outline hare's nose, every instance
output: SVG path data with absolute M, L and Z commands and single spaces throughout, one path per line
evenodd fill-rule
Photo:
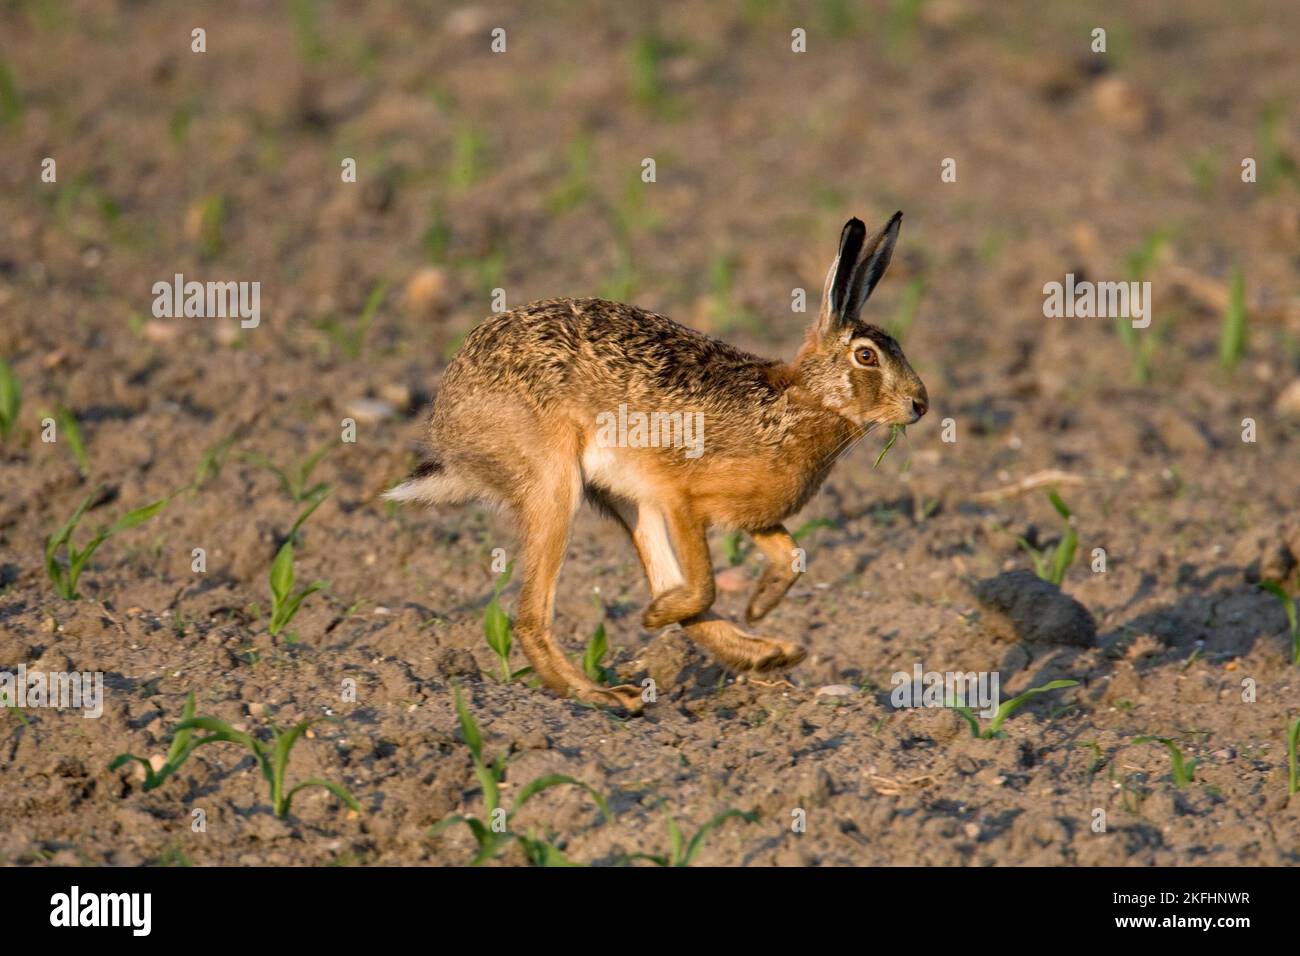
M 912 409 L 918 421 L 928 411 L 928 404 L 925 398 L 914 398 L 912 401 Z

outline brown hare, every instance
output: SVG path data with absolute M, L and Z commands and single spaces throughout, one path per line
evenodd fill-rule
M 794 361 L 786 363 L 756 357 L 657 314 L 601 299 L 551 299 L 494 316 L 473 330 L 446 371 L 428 425 L 431 453 L 410 478 L 387 493 L 388 499 L 443 504 L 478 498 L 507 506 L 517 520 L 522 545 L 523 581 L 514 624 L 517 637 L 540 680 L 559 694 L 639 712 L 643 702 L 636 686 L 600 687 L 567 658 L 551 634 L 557 582 L 576 512 L 584 498 L 625 526 L 640 557 L 652 594 L 642 622 L 652 630 L 680 622 L 687 636 L 733 670 L 763 673 L 789 668 L 803 659 L 805 650 L 792 642 L 749 634 L 710 611 L 715 598 L 714 572 L 707 542 L 708 528 L 739 529 L 750 534 L 767 561 L 745 613 L 750 624 L 769 613 L 795 581 L 794 540 L 781 523 L 804 506 L 825 479 L 833 463 L 877 424 L 913 424 L 927 411 L 927 391 L 893 338 L 858 315 L 890 261 L 901 220 L 901 211 L 872 239 L 856 217 L 845 224 L 824 288 L 820 311 Z

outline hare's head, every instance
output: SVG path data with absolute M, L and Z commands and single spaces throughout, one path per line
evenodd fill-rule
M 914 424 L 928 409 L 927 391 L 895 339 L 882 329 L 859 319 L 862 308 L 888 266 L 897 237 L 902 215 L 898 211 L 875 238 L 868 239 L 864 224 L 854 217 L 843 227 L 838 254 L 827 275 L 820 312 L 795 363 L 802 385 L 843 416 L 864 427 L 874 424 Z

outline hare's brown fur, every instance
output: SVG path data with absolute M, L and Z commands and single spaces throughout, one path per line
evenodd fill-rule
M 846 226 L 839 257 L 829 273 L 821 312 L 796 360 L 788 364 L 756 357 L 643 309 L 598 299 L 547 299 L 489 319 L 473 330 L 446 372 L 428 425 L 432 457 L 388 496 L 440 504 L 477 497 L 504 504 L 516 515 L 522 540 L 524 577 L 514 629 L 538 676 L 554 691 L 635 711 L 642 705 L 638 687 L 600 688 L 566 658 L 551 636 L 555 587 L 575 514 L 584 497 L 620 522 L 633 538 L 653 596 L 642 621 L 652 629 L 680 622 L 688 636 L 734 669 L 764 672 L 791 667 L 804 657 L 804 649 L 788 642 L 748 634 L 708 611 L 714 600 L 714 575 L 706 537 L 709 527 L 740 529 L 751 534 L 768 562 L 747 609 L 747 620 L 758 620 L 777 604 L 797 577 L 793 559 L 794 541 L 780 523 L 805 505 L 840 456 L 877 423 L 914 421 L 926 408 L 925 390 L 895 343 L 883 330 L 858 322 L 856 312 L 885 268 L 897 230 L 898 217 L 869 245 L 857 219 Z M 703 416 L 702 452 L 689 456 L 681 446 L 623 447 L 602 440 L 599 415 L 616 416 L 620 406 L 649 414 Z M 865 348 L 877 359 L 874 367 L 854 366 Z

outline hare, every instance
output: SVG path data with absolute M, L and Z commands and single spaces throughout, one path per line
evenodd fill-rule
M 735 671 L 772 672 L 793 667 L 806 653 L 795 643 L 748 633 L 710 611 L 715 599 L 714 573 L 706 536 L 710 526 L 747 532 L 768 560 L 745 610 L 749 625 L 772 611 L 795 581 L 794 540 L 781 522 L 800 510 L 821 485 L 835 461 L 878 424 L 913 424 L 928 410 L 926 389 L 893 338 L 858 315 L 888 265 L 900 229 L 901 211 L 872 239 L 859 219 L 849 219 L 826 278 L 820 310 L 793 362 L 759 358 L 666 318 L 628 305 L 593 298 L 544 300 L 492 317 L 473 330 L 446 371 L 427 426 L 432 452 L 407 480 L 385 494 L 391 500 L 444 504 L 479 499 L 507 506 L 517 520 L 523 555 L 523 579 L 514 630 L 538 677 L 556 693 L 639 713 L 643 696 L 636 686 L 599 687 L 565 656 L 551 633 L 557 581 L 577 510 L 584 498 L 625 527 L 637 551 L 652 593 L 642 621 L 649 630 L 680 623 L 688 637 Z M 685 423 L 696 423 L 697 443 L 687 442 Z

